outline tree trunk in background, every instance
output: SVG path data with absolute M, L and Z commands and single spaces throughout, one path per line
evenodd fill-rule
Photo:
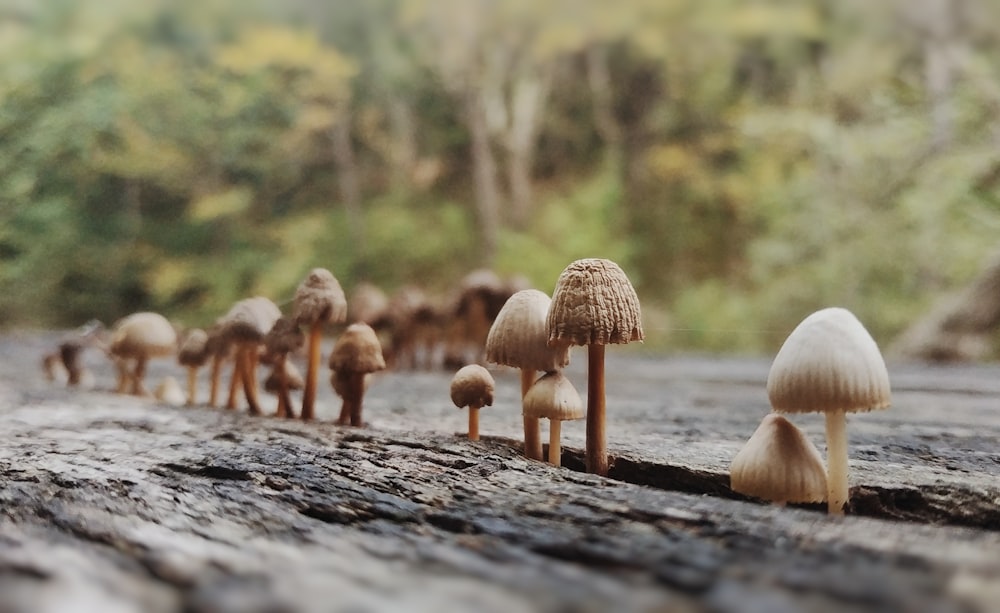
M 924 78 L 930 113 L 932 147 L 937 151 L 947 149 L 953 140 L 955 115 L 954 94 L 955 78 L 962 44 L 962 8 L 957 0 L 923 0 L 906 5 L 913 12 L 911 17 L 923 39 Z
M 593 119 L 596 130 L 609 148 L 616 148 L 621 143 L 621 129 L 615 117 L 613 106 L 612 91 L 613 87 L 608 64 L 607 50 L 604 45 L 592 45 L 586 51 L 585 57 L 587 76 L 593 107 Z
M 1000 251 L 992 257 L 982 272 L 960 293 L 947 297 L 924 317 L 912 325 L 890 347 L 889 354 L 903 358 L 936 361 L 970 361 L 987 357 L 996 349 L 991 342 L 1000 327 Z
M 346 214 L 351 236 L 354 243 L 356 257 L 355 272 L 362 275 L 367 267 L 367 256 L 364 221 L 361 200 L 359 173 L 351 137 L 351 115 L 345 111 L 345 115 L 332 129 L 331 138 L 335 163 L 338 175 L 339 193 Z
M 545 66 L 540 69 L 538 74 L 524 74 L 514 80 L 509 108 L 509 123 L 505 136 L 505 143 L 507 154 L 507 166 L 510 195 L 510 219 L 515 228 L 524 228 L 529 220 L 532 206 L 532 173 L 534 162 L 535 146 L 551 83 L 551 67 Z
M 406 188 L 410 185 L 414 168 L 416 164 L 417 154 L 416 124 L 413 111 L 406 99 L 394 94 L 390 99 L 388 105 L 388 110 L 392 136 L 392 148 L 390 154 L 393 171 L 393 183 L 394 187 Z
M 479 233 L 482 265 L 490 267 L 495 259 L 498 239 L 499 221 L 500 195 L 497 179 L 497 165 L 490 141 L 490 135 L 481 92 L 474 88 L 469 88 L 463 97 L 465 119 L 471 140 L 471 151 L 475 197 L 476 217 Z

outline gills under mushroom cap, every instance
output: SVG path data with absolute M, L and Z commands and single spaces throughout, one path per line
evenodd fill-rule
M 583 419 L 586 413 L 582 399 L 569 379 L 560 372 L 549 372 L 538 379 L 529 389 L 523 400 L 523 412 L 525 416 L 537 418 L 546 418 L 552 420 L 563 421 Z
M 743 448 L 733 459 L 730 469 L 731 490 L 766 500 L 780 502 L 823 502 L 827 496 L 826 470 L 818 450 L 796 426 L 780 415 L 771 412 L 764 419 Z
M 347 316 L 347 301 L 343 290 L 338 281 L 329 270 L 322 268 L 314 268 L 297 288 L 294 299 L 293 315 L 297 322 L 309 325 L 319 322 L 331 321 L 336 323 L 344 321 Z
M 546 319 L 551 300 L 545 293 L 534 289 L 517 291 L 505 302 L 490 329 L 486 342 L 486 359 L 490 362 L 531 371 L 556 371 L 566 366 L 570 362 L 569 346 L 552 347 L 548 346 L 548 333 L 546 327 Z
M 847 309 L 833 307 L 818 311 L 805 318 L 790 334 L 774 359 L 767 381 L 767 389 L 771 404 L 776 411 L 792 413 L 838 411 L 856 412 L 887 408 L 891 402 L 890 382 L 885 363 L 875 341 L 857 318 Z
M 369 373 L 385 369 L 386 365 L 382 352 L 380 342 L 375 332 L 369 325 L 362 323 L 356 323 L 349 325 L 338 339 L 331 353 L 329 360 L 329 366 L 332 370 L 340 372 Z
M 188 331 L 180 347 L 178 354 L 178 362 L 182 365 L 192 367 L 198 367 L 203 365 L 207 360 L 209 356 L 208 347 L 208 334 L 203 330 L 199 328 L 195 328 Z
M 450 389 L 450 395 L 453 402 L 458 408 L 491 406 L 493 402 L 495 382 L 488 370 L 477 364 L 470 364 L 459 369 L 452 378 Z
M 589 258 L 575 261 L 565 268 L 557 282 L 547 317 L 548 344 L 555 345 L 621 344 L 643 340 L 639 300 L 626 274 L 616 263 L 605 259 Z

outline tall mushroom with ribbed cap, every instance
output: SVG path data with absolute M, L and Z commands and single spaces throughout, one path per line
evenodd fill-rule
M 479 410 L 483 407 L 492 405 L 494 397 L 495 382 L 488 370 L 477 364 L 471 364 L 462 367 L 454 374 L 450 386 L 450 398 L 459 409 L 469 407 L 468 426 L 468 439 L 474 441 L 479 441 Z
M 732 460 L 730 468 L 731 490 L 782 505 L 788 502 L 798 503 L 819 502 L 826 500 L 827 492 L 826 470 L 820 453 L 802 431 L 780 414 L 770 412 L 762 421 L 745 445 Z
M 196 403 L 197 389 L 197 377 L 198 371 L 210 357 L 207 348 L 208 336 L 207 332 L 199 328 L 192 328 L 185 333 L 178 354 L 178 362 L 187 369 L 187 404 L 192 406 Z
M 281 316 L 264 337 L 265 350 L 272 363 L 272 374 L 270 380 L 273 376 L 277 403 L 276 417 L 295 418 L 295 413 L 291 403 L 289 392 L 290 387 L 286 364 L 290 364 L 287 360 L 287 355 L 299 349 L 304 343 L 304 336 L 299 327 L 291 317 Z
M 788 336 L 772 363 L 767 382 L 768 397 L 775 411 L 787 413 L 821 412 L 826 418 L 828 491 L 828 507 L 831 514 L 841 514 L 849 499 L 848 484 L 848 453 L 846 431 L 846 413 L 884 409 L 891 405 L 891 397 L 889 377 L 883 358 L 875 341 L 857 318 L 845 308 L 833 307 L 820 310 L 806 317 Z
M 520 369 L 522 400 L 534 382 L 538 371 L 547 372 L 560 370 L 570 362 L 569 345 L 552 347 L 548 346 L 548 335 L 546 320 L 551 300 L 544 292 L 532 288 L 516 292 L 504 303 L 490 329 L 486 342 L 486 361 Z M 539 424 L 539 419 L 524 412 L 523 419 L 525 456 L 531 459 L 541 460 L 543 455 Z
M 586 472 L 607 476 L 608 471 L 605 428 L 605 386 L 604 357 L 606 344 L 621 344 L 643 340 L 639 300 L 631 283 L 622 269 L 615 263 L 607 259 L 589 258 L 575 261 L 566 267 L 558 279 L 547 316 L 548 343 L 553 346 L 587 345 L 588 349 L 588 378 L 586 444 Z
M 177 351 L 177 338 L 175 329 L 165 317 L 155 312 L 138 312 L 130 315 L 118 321 L 113 328 L 108 351 L 117 364 L 119 371 L 119 393 L 129 392 L 136 395 L 149 395 L 143 385 L 148 360 L 157 357 L 169 357 Z M 130 359 L 135 362 L 130 373 L 127 364 Z
M 338 339 L 329 357 L 329 367 L 344 377 L 346 384 L 342 391 L 342 409 L 337 423 L 343 425 L 349 424 L 358 427 L 363 425 L 362 416 L 363 398 L 365 391 L 365 375 L 385 369 L 386 365 L 381 350 L 381 345 L 375 332 L 368 324 L 356 323 L 348 326 Z
M 254 415 L 263 415 L 257 397 L 257 383 L 256 372 L 260 348 L 265 336 L 281 316 L 281 311 L 271 300 L 265 297 L 258 296 L 238 301 L 222 320 L 223 332 L 235 347 L 233 378 L 242 382 L 243 389 L 249 408 L 249 412 Z M 229 406 L 234 409 L 234 399 L 231 393 Z
M 321 358 L 321 346 L 323 325 L 327 322 L 339 323 L 345 321 L 347 314 L 347 303 L 345 295 L 338 281 L 329 270 L 322 268 L 314 268 L 297 288 L 294 299 L 293 314 L 297 324 L 309 326 L 306 381 L 303 396 L 301 416 L 302 420 L 310 420 L 315 418 L 315 402 L 318 380 L 318 371 Z
M 523 399 L 523 411 L 525 416 L 530 416 L 536 419 L 543 418 L 550 419 L 548 461 L 555 466 L 561 466 L 561 422 L 582 419 L 586 416 L 583 402 L 570 380 L 559 371 L 547 373 L 538 379 L 531 387 Z

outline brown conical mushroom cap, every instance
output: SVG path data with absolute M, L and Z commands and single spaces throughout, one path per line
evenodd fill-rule
M 524 415 L 531 417 L 562 421 L 583 419 L 585 415 L 585 409 L 583 401 L 569 379 L 560 372 L 550 372 L 539 378 L 529 389 L 523 400 L 523 411 Z
M 283 362 L 284 366 L 285 387 L 289 390 L 298 390 L 304 388 L 304 380 L 301 373 L 295 365 L 287 359 Z M 266 392 L 274 393 L 279 391 L 279 372 L 273 368 L 271 372 L 265 380 L 264 388 Z
M 620 344 L 643 340 L 639 300 L 627 276 L 617 264 L 607 259 L 588 258 L 575 261 L 566 267 L 557 281 L 547 318 L 548 342 L 554 345 Z
M 283 316 L 277 319 L 263 340 L 267 354 L 272 356 L 280 354 L 288 354 L 296 351 L 304 345 L 305 336 L 292 318 L 287 316 Z
M 338 281 L 329 270 L 322 268 L 314 268 L 297 288 L 294 299 L 293 314 L 295 320 L 302 324 L 310 325 L 317 322 L 331 321 L 335 323 L 345 321 L 347 314 L 347 303 L 345 295 Z
M 187 331 L 181 344 L 178 354 L 178 362 L 182 365 L 192 367 L 200 367 L 207 361 L 209 354 L 207 349 L 208 345 L 208 333 L 198 327 Z
M 270 299 L 258 296 L 238 301 L 229 311 L 222 321 L 225 336 L 234 342 L 262 342 L 264 337 L 273 327 L 275 323 L 281 316 L 281 311 Z
M 177 339 L 175 329 L 166 318 L 159 314 L 151 312 L 139 312 L 125 317 L 116 324 L 112 333 L 109 351 L 114 355 L 121 358 L 167 356 L 175 353 Z
M 731 487 L 734 491 L 759 498 L 779 502 L 821 502 L 826 500 L 827 494 L 826 470 L 820 453 L 803 432 L 781 415 L 772 412 L 766 416 L 743 448 L 734 458 L 731 464 Z
M 549 347 L 546 319 L 551 301 L 545 293 L 535 289 L 528 289 L 514 293 L 505 303 L 491 327 L 486 342 L 486 361 L 531 371 L 555 371 L 564 367 L 570 362 L 569 345 Z
M 335 371 L 359 373 L 368 373 L 383 370 L 386 366 L 379 341 L 375 331 L 368 325 L 361 322 L 349 325 L 338 339 L 331 353 L 329 360 L 329 367 Z
M 767 381 L 768 396 L 775 411 L 793 413 L 839 411 L 855 412 L 886 408 L 891 404 L 890 382 L 884 361 L 876 343 L 858 319 L 847 309 L 833 307 L 818 311 L 805 318 L 790 334 L 774 359 Z
M 450 395 L 453 402 L 458 408 L 472 406 L 476 407 L 491 406 L 493 401 L 495 381 L 487 369 L 477 364 L 470 364 L 459 369 L 452 378 L 450 389 Z

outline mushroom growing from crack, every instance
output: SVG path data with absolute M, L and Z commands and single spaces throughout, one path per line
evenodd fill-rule
M 575 261 L 565 268 L 558 279 L 547 316 L 548 343 L 552 346 L 586 345 L 588 349 L 588 379 L 586 441 L 586 472 L 607 476 L 608 471 L 605 426 L 605 386 L 604 357 L 606 344 L 620 344 L 643 340 L 639 300 L 627 276 L 617 264 L 607 259 L 588 258 Z
M 479 410 L 483 407 L 492 405 L 494 397 L 495 382 L 488 370 L 477 364 L 472 364 L 461 367 L 453 376 L 450 387 L 450 398 L 459 409 L 468 407 L 469 411 L 468 420 L 468 439 L 474 441 L 479 441 Z
M 207 348 L 208 344 L 208 333 L 199 328 L 194 328 L 187 331 L 184 336 L 178 354 L 178 362 L 187 369 L 187 405 L 196 405 L 197 387 L 197 377 L 198 371 L 208 359 L 209 355 Z
M 767 381 L 769 399 L 774 411 L 786 413 L 820 412 L 826 414 L 828 509 L 831 514 L 842 514 L 845 504 L 849 501 L 848 480 L 848 449 L 846 433 L 846 413 L 889 408 L 891 402 L 890 381 L 884 361 L 875 341 L 857 318 L 848 309 L 833 307 L 820 310 L 806 317 L 790 334 L 778 352 L 772 364 Z
M 745 445 L 733 459 L 730 468 L 731 490 L 782 505 L 789 502 L 798 503 L 822 502 L 826 500 L 827 492 L 826 470 L 820 453 L 802 431 L 780 414 L 770 413 L 765 417 Z
M 241 381 L 250 412 L 253 416 L 263 414 L 258 401 L 256 372 L 260 347 L 267 333 L 281 316 L 280 310 L 269 298 L 258 296 L 239 301 L 231 308 L 222 321 L 223 333 L 233 344 L 235 348 L 233 376 L 234 381 Z M 226 408 L 235 408 L 235 390 L 231 387 L 230 401 Z
M 561 466 L 561 422 L 585 418 L 584 404 L 570 380 L 559 371 L 546 373 L 532 385 L 523 399 L 523 410 L 525 415 L 536 419 L 545 418 L 550 419 L 548 461 L 555 466 Z
M 340 394 L 342 398 L 342 408 L 337 424 L 359 427 L 363 425 L 362 416 L 363 397 L 365 392 L 365 378 L 368 374 L 385 369 L 386 365 L 381 350 L 381 345 L 375 332 L 368 324 L 356 323 L 348 326 L 338 339 L 331 353 L 329 360 L 329 367 L 343 377 L 344 385 Z
M 109 354 L 115 362 L 119 373 L 117 392 L 138 395 L 149 395 L 143 384 L 148 361 L 153 358 L 172 356 L 177 349 L 177 338 L 175 329 L 165 317 L 155 312 L 138 312 L 130 315 L 118 321 L 113 328 L 108 349 Z M 133 361 L 133 368 L 129 370 L 128 361 Z
M 486 361 L 520 369 L 522 400 L 534 382 L 538 371 L 547 372 L 558 371 L 570 363 L 569 345 L 552 347 L 548 346 L 548 334 L 546 326 L 546 319 L 551 301 L 545 293 L 532 288 L 515 292 L 504 304 L 490 328 L 486 343 Z M 525 456 L 531 459 L 541 460 L 543 455 L 538 417 L 533 416 L 524 410 L 523 420 Z
M 269 383 L 273 378 L 274 392 L 277 397 L 277 404 L 276 417 L 282 417 L 295 418 L 295 413 L 291 403 L 289 392 L 291 388 L 288 370 L 291 365 L 287 360 L 288 354 L 297 351 L 304 343 L 304 336 L 299 327 L 292 318 L 283 315 L 274 324 L 270 330 L 264 337 L 264 342 L 266 354 L 272 364 L 272 374 L 268 378 Z
M 323 325 L 327 322 L 339 323 L 345 321 L 347 314 L 347 304 L 345 295 L 338 281 L 330 271 L 322 268 L 314 268 L 297 288 L 294 299 L 293 313 L 296 323 L 309 326 L 307 368 L 301 415 L 302 420 L 311 420 L 315 418 L 315 401 L 318 379 L 318 371 L 321 358 L 321 348 Z

